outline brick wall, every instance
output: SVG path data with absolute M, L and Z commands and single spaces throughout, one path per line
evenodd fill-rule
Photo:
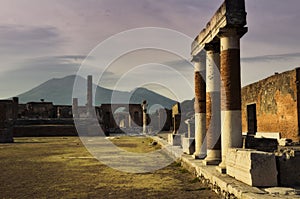
M 298 114 L 299 111 L 298 106 L 298 90 L 297 86 L 298 76 L 298 69 L 294 69 L 280 74 L 276 74 L 270 77 L 255 83 L 242 88 L 242 128 L 243 132 L 247 132 L 247 105 L 256 103 L 257 129 L 258 132 L 280 132 L 282 137 L 289 138 L 295 141 L 299 141 L 299 137 Z

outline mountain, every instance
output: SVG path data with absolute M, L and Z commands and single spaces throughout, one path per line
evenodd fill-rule
M 42 98 L 46 101 L 52 102 L 57 105 L 72 105 L 72 100 L 73 86 L 75 81 L 76 87 L 74 97 L 78 97 L 80 106 L 86 104 L 86 90 L 87 80 L 82 77 L 77 77 L 77 80 L 75 75 L 72 75 L 61 78 L 53 78 L 26 92 L 18 95 L 20 103 L 25 103 L 33 101 L 40 101 Z M 160 104 L 162 107 L 170 108 L 177 102 L 175 101 L 144 88 L 138 88 L 130 92 L 127 92 L 107 89 L 93 84 L 93 90 L 96 91 L 93 96 L 95 96 L 95 105 L 98 105 L 106 103 L 122 103 L 126 104 L 130 103 L 135 104 L 140 104 L 143 100 L 147 100 L 149 106 L 156 104 Z

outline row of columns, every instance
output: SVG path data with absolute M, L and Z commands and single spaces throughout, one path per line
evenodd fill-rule
M 229 148 L 240 148 L 242 144 L 241 115 L 241 90 L 240 67 L 240 39 L 242 31 L 233 28 L 231 29 L 221 30 L 218 36 L 218 40 L 214 40 L 210 43 L 205 45 L 206 52 L 204 55 L 203 51 L 193 58 L 195 73 L 195 151 L 194 158 L 204 159 L 204 163 L 208 165 L 219 165 L 220 171 L 223 172 L 226 170 L 226 155 Z

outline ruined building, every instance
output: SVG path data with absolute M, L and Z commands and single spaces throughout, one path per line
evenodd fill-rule
M 0 100 L 0 143 L 4 143 L 13 142 L 13 127 L 16 121 L 18 112 L 18 98 L 14 98 L 11 100 Z
M 270 77 L 244 87 L 242 90 L 242 130 L 251 134 L 255 134 L 258 132 L 267 137 L 276 136 L 277 133 L 282 138 L 287 138 L 299 143 L 300 139 L 299 133 L 300 129 L 300 89 L 299 85 L 300 75 L 300 68 L 296 68 L 296 69 L 279 74 L 277 73 Z

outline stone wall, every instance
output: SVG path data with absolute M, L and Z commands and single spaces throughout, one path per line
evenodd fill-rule
M 4 143 L 13 142 L 13 135 L 12 131 L 14 124 L 16 120 L 17 114 L 17 110 L 18 102 L 14 100 L 0 100 L 0 143 Z
M 270 77 L 255 83 L 242 88 L 242 128 L 243 132 L 247 132 L 247 105 L 256 104 L 257 132 L 280 132 L 282 137 L 291 139 L 294 141 L 299 141 L 299 121 L 298 115 L 299 109 L 298 94 L 299 69 L 295 69 L 280 74 L 276 74 Z

